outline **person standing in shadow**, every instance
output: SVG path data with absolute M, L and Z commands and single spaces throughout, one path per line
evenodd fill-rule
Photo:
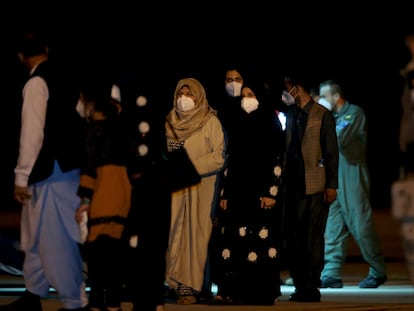
M 231 125 L 228 129 L 230 133 L 228 142 L 229 150 L 228 164 L 223 179 L 220 203 L 217 213 L 217 227 L 211 250 L 211 255 L 214 266 L 213 281 L 218 285 L 218 291 L 213 303 L 228 304 L 272 305 L 280 295 L 280 272 L 282 249 L 282 210 L 281 193 L 282 157 L 284 149 L 284 135 L 280 124 L 274 124 L 278 120 L 275 109 L 265 87 L 264 82 L 259 79 L 249 81 L 254 77 L 250 76 L 245 78 L 237 105 L 233 103 L 231 118 Z
M 325 229 L 330 204 L 336 199 L 338 184 L 338 159 L 339 155 L 335 127 L 335 121 L 331 112 L 314 101 L 310 93 L 311 85 L 310 78 L 298 73 L 284 78 L 284 90 L 282 94 L 282 101 L 288 105 L 286 120 L 286 147 L 284 159 L 283 183 L 284 187 L 284 219 L 283 228 L 286 247 L 286 262 L 296 290 L 290 295 L 289 300 L 296 302 L 320 302 L 321 296 L 319 289 L 320 285 L 320 275 L 324 266 L 324 257 Z
M 28 30 L 20 39 L 18 49 L 20 61 L 28 68 L 29 75 L 23 89 L 19 153 L 15 169 L 14 198 L 22 205 L 21 226 L 21 248 L 24 252 L 23 273 L 26 291 L 20 298 L 8 305 L 0 306 L 1 311 L 42 311 L 41 298 L 48 296 L 51 287 L 55 288 L 64 307 L 59 310 L 89 311 L 83 271 L 83 260 L 79 248 L 80 238 L 77 224 L 74 215 L 81 202 L 77 192 L 80 177 L 81 141 L 82 120 L 76 112 L 75 107 L 79 93 L 75 83 L 69 79 L 67 68 L 58 68 L 49 58 L 49 48 L 46 36 L 39 30 Z

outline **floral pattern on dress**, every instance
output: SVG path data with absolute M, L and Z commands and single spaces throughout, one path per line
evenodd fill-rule
M 144 135 L 148 133 L 150 130 L 150 124 L 146 121 L 141 121 L 138 126 L 138 129 L 140 133 Z
M 248 261 L 254 263 L 258 262 L 257 261 L 258 256 L 257 256 L 256 252 L 250 252 L 248 255 Z
M 137 149 L 138 149 L 138 153 L 140 156 L 144 156 L 148 154 L 149 149 L 147 145 L 146 144 L 142 144 L 140 145 L 139 145 Z
M 268 236 L 268 229 L 264 227 L 259 231 L 259 235 L 261 239 L 266 239 Z
M 271 258 L 276 258 L 277 254 L 277 249 L 273 247 L 272 247 L 270 248 L 269 248 L 268 252 L 268 256 Z
M 278 194 L 278 186 L 274 185 L 270 187 L 269 192 L 270 195 L 275 196 Z
M 226 250 L 225 248 L 222 252 L 222 257 L 226 260 L 230 258 L 230 250 L 226 248 Z
M 280 177 L 282 173 L 282 169 L 281 166 L 278 165 L 274 167 L 274 174 L 276 177 Z

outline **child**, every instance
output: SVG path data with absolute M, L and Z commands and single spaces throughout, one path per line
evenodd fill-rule
M 129 150 L 126 129 L 121 119 L 119 102 L 111 97 L 112 84 L 108 81 L 104 81 L 99 78 L 86 81 L 82 88 L 77 110 L 81 111 L 87 122 L 84 144 L 83 164 L 81 168 L 81 176 L 78 194 L 81 198 L 81 204 L 77 211 L 76 216 L 77 222 L 81 223 L 84 213 L 88 214 L 88 232 L 83 247 L 84 259 L 87 265 L 90 290 L 90 307 L 92 311 L 109 310 L 114 311 L 121 310 L 121 303 L 123 296 L 124 274 L 120 269 L 123 265 L 126 246 L 122 237 L 130 207 L 131 195 L 131 185 L 128 173 Z

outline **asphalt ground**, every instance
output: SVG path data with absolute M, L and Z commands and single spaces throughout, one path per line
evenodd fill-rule
M 322 298 L 320 303 L 305 303 L 289 302 L 288 297 L 294 290 L 293 286 L 282 285 L 282 295 L 274 306 L 250 306 L 216 305 L 207 303 L 190 305 L 178 305 L 172 300 L 166 300 L 166 311 L 210 311 L 223 310 L 227 311 L 294 310 L 373 310 L 377 311 L 390 310 L 414 310 L 414 282 L 411 277 L 405 257 L 402 238 L 400 231 L 400 222 L 392 218 L 390 210 L 374 210 L 374 219 L 387 265 L 388 271 L 388 282 L 375 289 L 359 289 L 358 284 L 368 274 L 368 266 L 364 262 L 357 246 L 353 240 L 349 244 L 348 256 L 343 271 L 343 277 L 344 287 L 340 289 L 321 289 Z M 25 287 L 21 276 L 6 274 L 0 274 L 0 305 L 7 304 L 18 298 Z M 51 290 L 49 297 L 42 300 L 44 311 L 55 311 L 62 307 L 55 292 Z M 123 302 L 123 311 L 132 311 L 132 305 L 128 302 Z M 285 280 L 288 276 L 287 271 L 283 271 L 281 277 Z M 4 216 L 0 215 L 0 219 L 5 220 Z

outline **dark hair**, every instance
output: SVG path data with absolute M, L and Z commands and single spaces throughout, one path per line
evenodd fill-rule
M 295 73 L 297 74 L 290 74 L 285 76 L 284 79 L 284 83 L 287 84 L 287 83 L 291 85 L 292 86 L 299 85 L 308 92 L 310 93 L 312 89 L 316 88 L 315 80 L 314 82 L 311 78 L 304 74 L 299 74 Z
M 112 83 L 110 79 L 105 77 L 99 76 L 98 74 L 94 74 L 89 76 L 81 81 L 81 90 L 82 94 L 86 101 L 94 103 L 94 110 L 102 112 L 108 117 L 114 116 L 118 114 L 118 109 L 114 100 L 112 100 L 111 93 L 112 87 Z
M 17 52 L 22 54 L 27 57 L 43 54 L 47 54 L 48 42 L 45 33 L 34 31 L 29 31 L 24 33 L 18 38 L 17 43 Z
M 272 99 L 270 87 L 266 80 L 262 77 L 254 73 L 250 73 L 249 75 L 244 78 L 243 89 L 247 87 L 251 89 L 254 93 L 260 103 L 262 108 L 269 109 L 274 111 L 277 107 L 277 101 L 273 101 Z

